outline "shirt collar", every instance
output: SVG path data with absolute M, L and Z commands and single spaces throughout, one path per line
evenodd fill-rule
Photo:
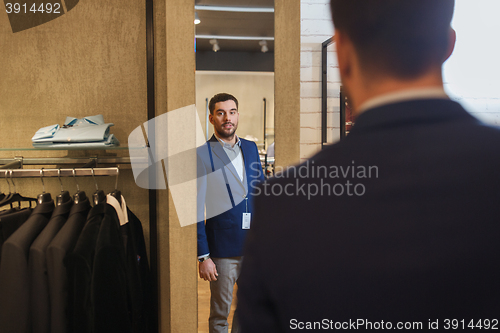
M 231 144 L 225 142 L 221 139 L 214 133 L 214 134 L 217 139 L 221 144 L 223 147 L 224 148 L 234 149 L 234 145 L 233 147 Z M 235 146 L 241 147 L 241 141 L 237 135 L 235 133 L 236 139 L 236 141 Z
M 449 99 L 448 95 L 447 95 L 442 87 L 434 87 L 430 88 L 409 89 L 386 94 L 380 95 L 368 100 L 360 106 L 358 112 L 359 114 L 367 110 L 382 106 L 387 104 L 391 104 L 410 100 L 421 99 Z
M 104 120 L 103 115 L 98 115 L 94 116 L 88 116 L 80 119 L 72 117 L 66 117 L 66 121 L 65 121 L 64 125 L 71 126 L 93 125 L 100 125 L 105 124 Z

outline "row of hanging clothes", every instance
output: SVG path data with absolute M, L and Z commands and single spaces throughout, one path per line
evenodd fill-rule
M 127 206 L 125 199 L 117 188 L 108 195 L 99 189 L 95 180 L 96 192 L 89 196 L 77 186 L 77 192 L 72 196 L 62 188 L 61 176 L 73 175 L 76 181 L 77 176 L 116 175 L 116 186 L 118 181 L 118 168 L 91 169 L 39 169 L 43 190 L 36 198 L 25 197 L 16 192 L 14 179 L 29 173 L 32 177 L 37 170 L 0 170 L 9 185 L 9 194 L 0 194 L 0 332 L 5 333 L 61 333 L 96 332 L 145 333 L 150 331 L 153 298 L 151 294 L 151 278 L 142 226 L 141 222 Z M 61 191 L 54 199 L 50 193 L 46 193 L 43 178 L 56 173 L 61 183 Z M 10 183 L 15 188 L 10 193 Z

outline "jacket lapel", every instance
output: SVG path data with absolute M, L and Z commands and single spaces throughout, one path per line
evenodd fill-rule
M 230 174 L 226 172 L 228 177 L 232 175 L 243 188 L 247 191 L 247 185 L 245 181 L 246 176 L 247 164 L 243 150 L 243 141 L 241 147 L 241 151 L 244 162 L 244 176 L 243 183 L 240 178 L 232 162 L 227 155 L 224 150 L 217 138 L 213 135 L 211 139 L 209 140 L 211 149 L 214 156 L 214 166 L 216 170 L 220 168 L 224 168 L 224 170 L 229 170 Z
M 251 170 L 249 165 L 250 161 L 249 155 L 247 149 L 248 149 L 247 142 L 243 140 L 241 140 L 241 152 L 243 157 L 244 167 L 244 177 L 243 181 L 246 193 L 248 193 L 248 189 L 249 185 L 248 182 L 247 171 Z

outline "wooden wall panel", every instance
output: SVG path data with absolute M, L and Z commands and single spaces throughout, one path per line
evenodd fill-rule
M 300 159 L 300 0 L 275 0 L 275 143 L 275 155 L 277 167 L 283 167 L 298 163 Z
M 197 332 L 197 257 L 196 225 L 181 227 L 179 223 L 171 195 L 168 191 L 158 191 L 158 241 L 160 296 L 160 332 Z M 163 0 L 155 2 L 155 36 L 156 116 L 187 106 L 195 104 L 195 63 L 194 40 L 194 0 Z M 186 123 L 178 126 L 186 126 L 183 139 L 194 143 L 195 137 L 194 127 Z M 195 159 L 191 164 L 195 166 Z

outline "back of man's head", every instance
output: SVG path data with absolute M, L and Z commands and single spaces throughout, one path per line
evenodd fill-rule
M 362 69 L 369 74 L 387 74 L 403 79 L 411 79 L 417 77 L 434 66 L 441 66 L 447 56 L 450 25 L 453 14 L 455 1 L 451 0 L 331 0 L 332 15 L 335 28 L 348 36 L 352 42 L 358 55 Z

